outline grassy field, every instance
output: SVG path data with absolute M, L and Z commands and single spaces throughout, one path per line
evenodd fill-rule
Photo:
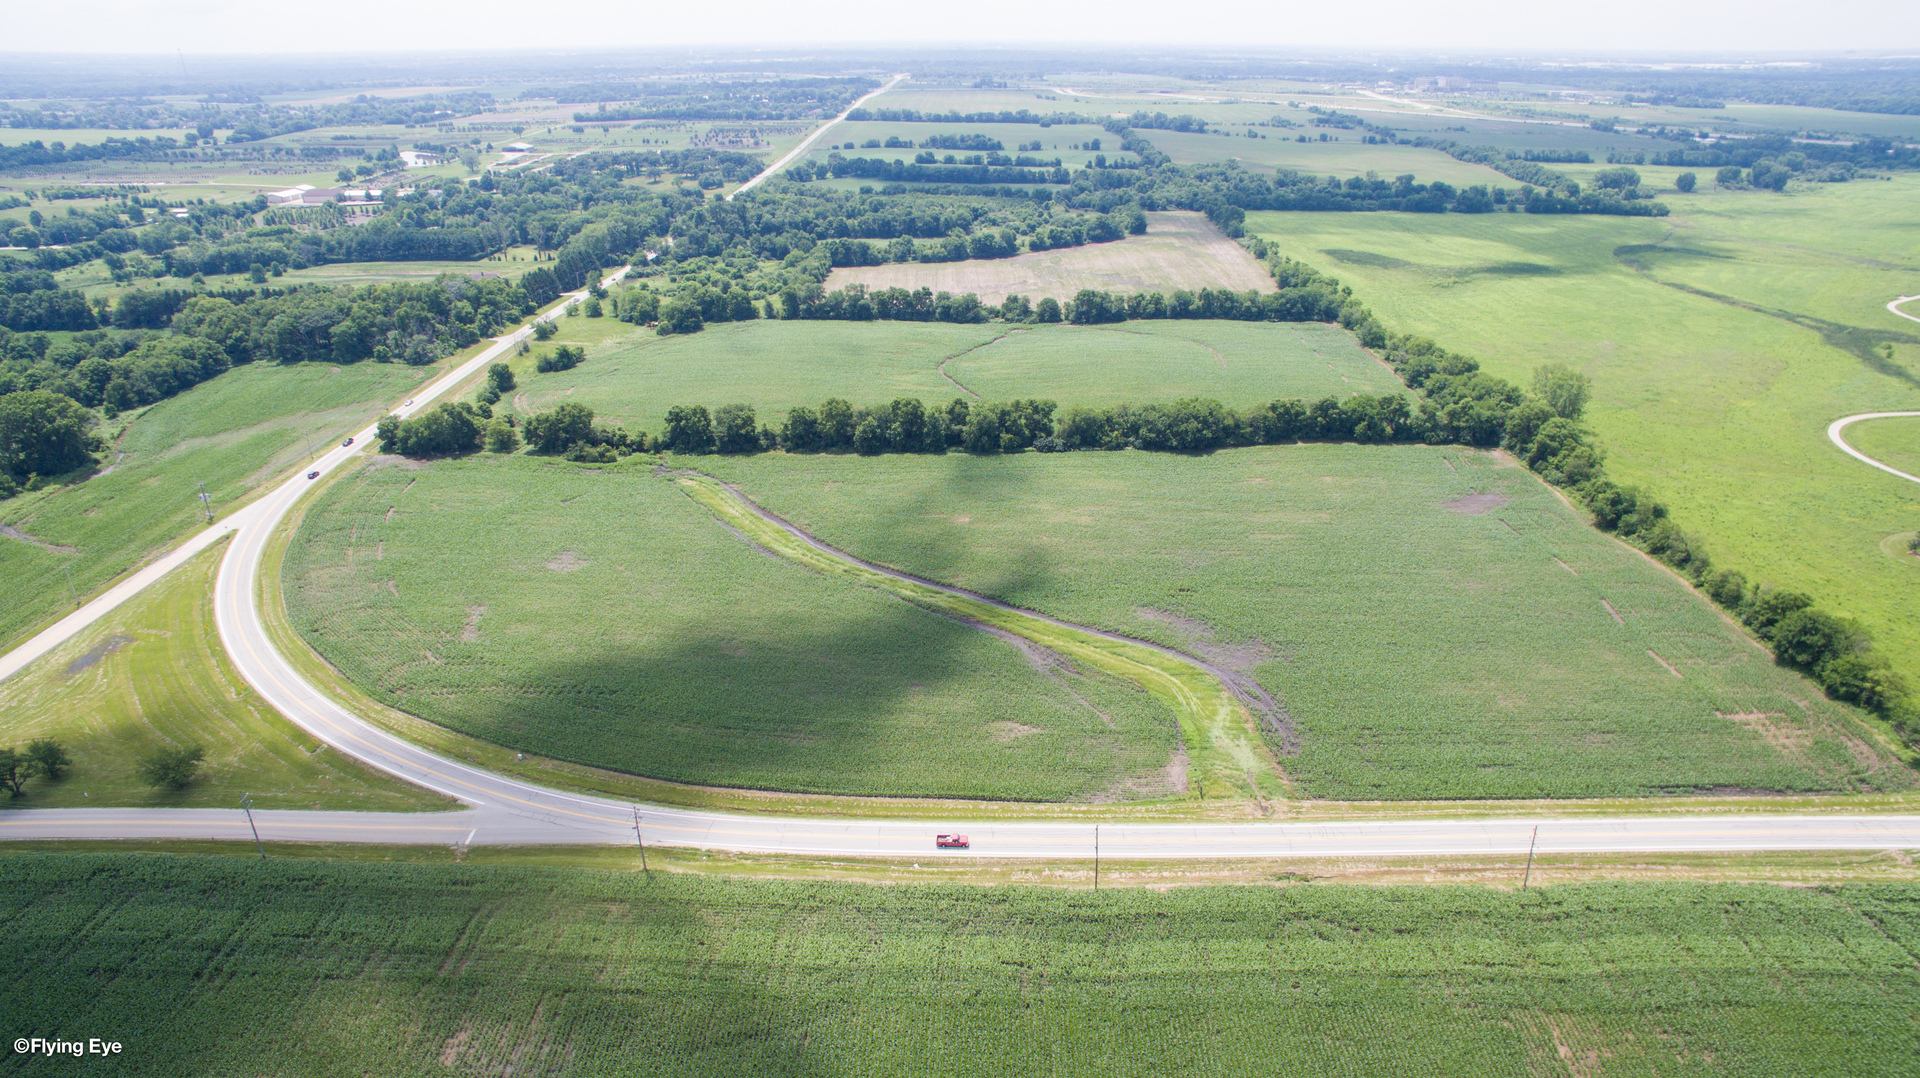
M 23 796 L 4 803 L 9 808 L 144 806 L 231 808 L 248 792 L 260 807 L 411 811 L 452 806 L 447 800 L 370 770 L 316 742 L 264 703 L 229 665 L 215 629 L 211 595 L 223 543 L 203 553 L 72 640 L 0 684 L 0 744 L 20 748 L 35 738 L 52 737 L 72 755 L 72 771 L 59 781 L 31 780 Z M 200 778 L 186 790 L 164 792 L 147 785 L 137 774 L 138 761 L 158 749 L 196 743 L 207 751 Z
M 323 494 L 287 554 L 282 575 L 291 621 L 308 641 L 373 698 L 463 733 L 549 757 L 677 781 L 798 791 L 1043 800 L 1121 799 L 1179 792 L 1174 716 L 1144 693 L 1111 677 L 1076 671 L 848 580 L 817 575 L 770 558 L 736 538 L 646 461 L 601 470 L 519 457 L 438 462 L 418 470 L 381 460 Z
M 1107 243 L 1018 255 L 1010 258 L 943 263 L 906 263 L 835 269 L 824 286 L 831 290 L 858 283 L 877 289 L 886 287 L 929 288 L 936 292 L 977 293 L 986 303 L 997 304 L 1012 292 L 1034 299 L 1049 295 L 1064 301 L 1083 288 L 1125 293 L 1226 287 L 1236 291 L 1275 291 L 1275 281 L 1249 253 L 1196 212 L 1150 213 L 1148 233 Z
M 533 368 L 541 349 L 512 360 L 519 386 L 510 403 L 524 415 L 568 400 L 583 403 L 614 424 L 658 432 L 671 405 L 753 403 L 763 422 L 777 424 L 793 405 L 816 406 L 833 395 L 872 405 L 905 396 L 936 404 L 975 394 L 989 401 L 1031 397 L 1056 399 L 1062 407 L 1164 401 L 1192 395 L 1214 396 L 1237 408 L 1278 399 L 1404 392 L 1400 382 L 1343 331 L 1318 324 L 1272 324 L 1205 321 L 1134 322 L 1102 327 L 762 321 L 713 325 L 694 335 L 659 337 L 608 319 L 572 318 L 555 341 L 584 341 L 589 347 L 587 362 L 570 370 L 539 375 Z
M 1153 130 L 1141 134 L 1180 164 L 1216 163 L 1239 159 L 1246 166 L 1265 169 L 1286 168 L 1313 175 L 1355 176 L 1373 172 L 1388 178 L 1410 172 L 1422 183 L 1443 181 L 1458 187 L 1476 184 L 1516 186 L 1515 182 L 1485 166 L 1458 161 L 1438 150 L 1392 145 L 1365 145 L 1357 131 L 1336 132 L 1342 141 L 1296 143 L 1291 138 L 1299 129 L 1279 129 L 1264 140 Z M 1306 128 L 1310 139 L 1317 139 L 1319 128 Z
M 66 609 L 204 524 L 197 484 L 204 483 L 216 515 L 224 515 L 281 473 L 365 424 L 439 368 L 375 364 L 341 367 L 319 364 L 276 366 L 263 364 L 239 368 L 143 411 L 126 423 L 103 460 L 111 470 L 79 484 L 23 494 L 0 504 L 0 522 L 29 538 L 0 536 L 0 578 L 8 582 L 0 603 L 0 645 L 10 645 Z
M 1920 475 L 1920 417 L 1904 417 L 1866 421 L 1850 425 L 1843 434 L 1849 444 L 1877 460 L 1911 474 Z M 1920 507 L 1915 507 L 1915 526 L 1920 528 Z
M 1675 213 L 1665 220 L 1517 215 L 1251 214 L 1249 230 L 1269 237 L 1283 252 L 1337 274 L 1390 325 L 1477 355 L 1493 373 L 1522 381 L 1542 361 L 1568 362 L 1595 378 L 1595 397 L 1587 420 L 1610 451 L 1608 467 L 1622 482 L 1642 485 L 1669 503 L 1681 525 L 1703 537 L 1714 558 L 1770 585 L 1804 590 L 1866 625 L 1909 678 L 1920 680 L 1920 615 L 1906 567 L 1879 549 L 1888 534 L 1914 530 L 1920 488 L 1849 459 L 1826 440 L 1825 427 L 1834 417 L 1864 411 L 1920 408 L 1920 329 L 1882 309 L 1890 297 L 1913 292 L 1920 265 L 1920 176 L 1795 188 L 1786 194 L 1713 192 L 1667 198 Z
M 1013 456 L 702 458 L 700 464 L 778 514 L 852 554 L 1071 621 L 1179 647 L 1256 678 L 1290 716 L 1301 750 L 1280 762 L 1306 797 L 1337 799 L 1603 797 L 1679 792 L 1909 788 L 1915 780 L 1850 713 L 1783 669 L 1665 570 L 1596 531 L 1545 487 L 1503 458 L 1446 448 L 1310 445 L 1227 451 L 1200 459 L 1133 453 Z
M 1102 891 L 760 882 L 586 870 L 40 854 L 10 856 L 0 888 L 0 937 L 12 953 L 60 955 L 35 976 L 8 979 L 0 1004 L 22 1034 L 107 1037 L 125 1044 L 122 1054 L 87 1063 L 97 1073 L 391 1074 L 1202 1075 L 1282 1074 L 1519 1076 L 1553 1073 L 1859 1076 L 1909 1074 L 1920 927 L 1913 885 L 1865 884 L 1820 890 L 1747 885 L 1564 886 L 1517 895 L 1480 888 L 1264 887 Z M 69 1073 L 72 1059 L 18 1060 L 16 1074 Z

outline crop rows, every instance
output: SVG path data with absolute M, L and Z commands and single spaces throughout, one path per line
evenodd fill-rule
M 1299 446 L 1232 450 L 1193 459 L 1135 453 L 1026 455 L 990 462 L 961 458 L 721 458 L 708 467 L 764 506 L 854 556 L 963 587 L 1038 612 L 1239 662 L 1286 708 L 1299 728 L 1300 754 L 1281 762 L 1309 796 L 1343 799 L 1633 796 L 1714 789 L 1797 791 L 1904 788 L 1913 782 L 1857 717 L 1769 658 L 1663 568 L 1594 530 L 1527 473 L 1487 454 L 1434 447 Z
M 818 792 L 1054 800 L 1153 796 L 1178 791 L 1166 771 L 1179 740 L 1171 712 L 1146 693 L 1111 677 L 1030 659 L 1008 643 L 851 581 L 814 574 L 756 552 L 644 465 L 595 470 L 521 456 L 368 468 L 322 496 L 290 548 L 283 575 L 291 621 L 310 643 L 373 697 L 455 730 L 520 750 L 659 778 L 719 785 Z
M 130 1045 L 126 1056 L 89 1065 L 93 1073 L 393 1074 L 649 1074 L 1523 1075 L 1593 1061 L 1603 1074 L 1884 1075 L 1911 1073 L 1920 892 L 1901 884 L 1822 891 L 1754 886 L 1594 885 L 1515 894 L 1474 889 L 1245 888 L 1102 892 L 774 883 L 591 871 L 74 855 L 12 857 L 0 886 L 0 943 L 16 954 L 59 954 L 40 974 L 0 985 L 0 1007 L 17 1033 L 100 1032 Z M 67 1073 L 72 1061 L 15 1062 L 15 1073 Z

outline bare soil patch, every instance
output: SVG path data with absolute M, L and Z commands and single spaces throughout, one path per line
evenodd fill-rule
M 1253 256 L 1198 212 L 1147 213 L 1149 225 L 1146 235 L 1076 248 L 1024 254 L 1012 258 L 941 263 L 907 263 L 835 269 L 824 284 L 830 290 L 861 283 L 872 289 L 892 287 L 978 294 L 985 303 L 998 304 L 1009 294 L 1068 299 L 1083 288 L 1125 293 L 1210 288 L 1272 292 L 1278 285 Z
M 989 723 L 987 728 L 994 741 L 1001 743 L 1009 743 L 1029 735 L 1040 732 L 1040 728 L 1017 722 L 1001 720 Z
M 71 662 L 67 667 L 65 672 L 68 677 L 82 672 L 100 661 L 110 653 L 126 645 L 137 642 L 136 638 L 117 634 L 99 644 Z
M 1506 495 L 1495 493 L 1473 493 L 1447 502 L 1441 503 L 1441 507 L 1464 515 L 1478 516 L 1508 504 L 1510 499 Z
M 564 551 L 546 563 L 546 569 L 557 572 L 571 572 L 587 566 L 589 561 L 578 556 L 574 551 Z
M 1651 649 L 1647 649 L 1647 653 L 1657 662 L 1676 678 L 1682 678 L 1683 676 L 1679 670 L 1666 660 Z
M 458 639 L 463 642 L 473 642 L 479 640 L 479 623 L 486 610 L 486 605 L 475 605 L 467 608 L 467 618 Z

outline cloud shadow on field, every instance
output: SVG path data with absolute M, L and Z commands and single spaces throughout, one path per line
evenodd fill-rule
M 389 701 L 405 709 L 498 744 L 551 757 L 667 780 L 768 789 L 877 795 L 1074 799 L 1164 765 L 1173 746 L 1158 723 L 1151 734 L 1122 717 L 1118 727 L 1085 697 L 1112 694 L 1120 683 L 1043 661 L 1029 649 L 852 579 L 821 574 L 750 544 L 689 498 L 684 508 L 720 539 L 710 555 L 725 580 L 748 582 L 740 598 L 696 614 L 664 595 L 646 643 L 592 630 L 589 616 L 573 645 L 488 687 L 463 678 L 450 694 L 425 671 Z M 1044 585 L 1049 569 L 1045 552 L 1031 548 L 991 581 L 995 593 L 1017 594 Z M 1040 725 L 1053 735 L 1010 743 L 991 738 L 990 723 Z M 932 491 L 890 512 L 880 534 L 891 534 L 938 494 Z M 956 554 L 963 548 L 958 526 L 946 525 L 930 541 Z M 768 600 L 765 612 L 751 609 L 758 596 Z

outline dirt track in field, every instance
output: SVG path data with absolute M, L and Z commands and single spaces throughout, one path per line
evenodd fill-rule
M 983 302 L 997 305 L 1009 294 L 1065 300 L 1084 288 L 1123 293 L 1223 287 L 1237 291 L 1276 291 L 1276 283 L 1253 256 L 1197 212 L 1148 213 L 1148 233 L 1108 243 L 1019 255 L 1011 258 L 943 263 L 906 263 L 835 269 L 824 284 L 829 291 L 858 283 L 873 289 L 892 287 L 978 294 Z

